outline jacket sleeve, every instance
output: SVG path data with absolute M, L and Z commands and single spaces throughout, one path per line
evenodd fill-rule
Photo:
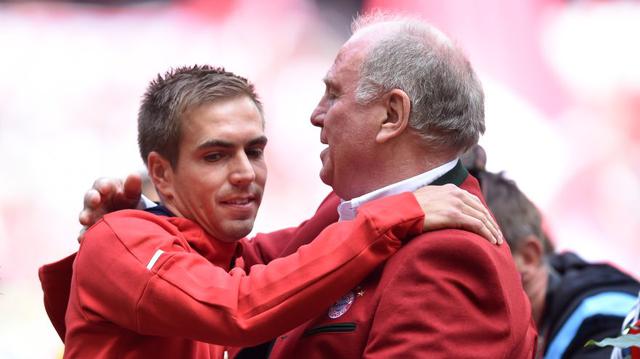
M 243 258 L 246 269 L 255 264 L 266 264 L 276 258 L 292 254 L 301 246 L 307 244 L 320 234 L 323 229 L 338 220 L 337 207 L 340 201 L 336 194 L 331 192 L 323 201 L 312 218 L 303 222 L 299 226 L 268 233 L 258 233 L 255 237 L 250 240 L 243 240 Z
M 512 328 L 513 316 L 520 313 L 512 313 L 506 299 L 514 294 L 523 299 L 524 293 L 511 293 L 501 282 L 498 271 L 505 270 L 487 254 L 489 244 L 478 238 L 469 238 L 460 231 L 448 230 L 424 234 L 407 245 L 387 263 L 380 283 L 383 287 L 380 301 L 375 313 L 363 358 L 506 358 L 532 358 L 536 332 L 532 328 L 530 333 L 518 333 L 528 340 L 526 355 L 516 353 L 511 349 L 521 345 L 514 342 L 515 333 L 524 328 Z M 526 327 L 531 318 L 526 315 L 530 308 L 522 304 L 522 316 L 518 319 Z
M 228 273 L 196 253 L 174 249 L 175 245 L 163 245 L 163 253 L 149 270 L 122 243 L 106 222 L 94 226 L 91 235 L 99 238 L 86 238 L 76 260 L 76 274 L 79 297 L 83 314 L 87 320 L 102 321 L 106 320 L 142 334 L 162 336 L 180 336 L 216 344 L 231 345 L 255 345 L 287 331 L 317 315 L 399 248 L 401 244 L 399 239 L 419 233 L 422 229 L 424 214 L 412 194 L 403 194 L 372 202 L 364 206 L 355 220 L 335 224 L 327 228 L 311 244 L 302 247 L 293 255 L 271 261 L 268 265 L 253 266 L 250 276 L 238 267 Z M 143 235 L 145 246 L 163 236 L 162 229 L 146 228 Z M 399 212 L 396 208 L 406 208 Z
M 64 339 L 66 333 L 65 316 L 69 299 L 73 264 L 76 254 L 75 253 L 67 257 L 56 262 L 42 266 L 38 273 L 44 295 L 44 303 L 45 309 L 50 320 L 61 339 Z

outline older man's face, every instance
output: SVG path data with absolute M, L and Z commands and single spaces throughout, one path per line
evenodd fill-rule
M 374 151 L 376 128 L 376 118 L 381 114 L 379 106 L 373 105 L 363 105 L 356 102 L 356 90 L 360 73 L 360 66 L 366 53 L 367 42 L 362 39 L 355 41 L 350 41 L 342 47 L 334 63 L 327 73 L 324 80 L 326 87 L 324 94 L 311 116 L 311 121 L 313 125 L 321 128 L 320 141 L 329 146 L 322 151 L 320 156 L 323 164 L 320 174 L 322 181 L 328 185 L 332 186 L 335 192 L 344 199 L 350 199 L 368 192 L 375 188 L 370 188 L 370 179 L 367 172 L 374 158 Z

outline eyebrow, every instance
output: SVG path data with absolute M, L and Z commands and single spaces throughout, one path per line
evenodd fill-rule
M 263 136 L 258 137 L 250 141 L 249 141 L 247 145 L 250 146 L 262 145 L 262 146 L 266 145 L 268 141 L 267 137 L 263 135 Z
M 232 148 L 237 145 L 233 143 L 228 141 L 222 140 L 215 139 L 206 141 L 196 148 L 201 149 L 213 147 Z M 267 137 L 263 135 L 253 139 L 246 143 L 246 146 L 266 145 L 268 141 Z

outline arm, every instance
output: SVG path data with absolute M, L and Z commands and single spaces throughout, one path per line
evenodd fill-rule
M 325 228 L 338 220 L 337 207 L 340 201 L 338 197 L 332 191 L 323 201 L 312 218 L 303 222 L 299 226 L 269 233 L 259 233 L 251 240 L 243 240 L 244 251 L 242 256 L 245 262 L 245 269 L 255 264 L 265 264 L 276 258 L 292 254 L 301 246 L 310 243 Z
M 414 192 L 423 206 L 424 211 L 427 215 L 425 219 L 425 231 L 449 228 L 464 229 L 481 235 L 492 243 L 502 243 L 502 236 L 495 221 L 477 196 L 448 183 L 442 186 L 428 186 L 421 188 Z M 141 185 L 141 179 L 139 174 L 133 174 L 128 176 L 124 182 L 115 178 L 102 178 L 95 181 L 93 187 L 85 193 L 84 207 L 79 216 L 80 223 L 86 228 L 94 224 L 105 214 L 116 210 L 136 208 L 140 201 Z M 332 207 L 337 205 L 340 199 L 332 192 L 323 202 L 312 219 L 304 222 L 299 227 L 271 233 L 263 234 L 258 242 L 270 242 L 277 239 L 287 241 L 292 240 L 301 227 L 309 222 L 314 223 L 312 227 L 307 226 L 311 231 L 287 245 L 277 245 L 269 244 L 264 253 L 256 252 L 254 257 L 248 258 L 248 263 L 256 260 L 266 262 L 274 258 L 278 249 L 284 250 L 279 256 L 291 254 L 301 245 L 307 243 L 315 237 L 311 232 L 319 233 L 322 227 L 334 222 L 336 217 Z M 81 241 L 84 229 L 78 239 Z M 324 217 L 318 220 L 318 216 Z
M 237 267 L 229 273 L 213 265 L 200 255 L 176 249 L 175 242 L 166 245 L 166 230 L 157 226 L 126 226 L 139 231 L 139 245 L 145 247 L 159 245 L 164 252 L 150 270 L 146 268 L 149 258 L 135 258 L 136 250 L 126 246 L 109 225 L 118 226 L 108 217 L 88 231 L 81 250 L 76 259 L 76 277 L 78 285 L 78 297 L 86 319 L 98 321 L 107 320 L 125 328 L 147 335 L 170 336 L 178 335 L 212 343 L 231 345 L 248 345 L 260 343 L 292 328 L 317 315 L 347 290 L 356 284 L 400 247 L 400 239 L 422 231 L 424 216 L 413 195 L 404 194 L 382 200 L 382 205 L 371 203 L 363 209 L 356 220 L 338 223 L 329 227 L 312 243 L 301 248 L 293 255 L 273 261 L 268 266 L 253 266 L 250 277 Z M 386 209 L 408 207 L 403 213 Z
M 381 294 L 363 356 L 367 358 L 393 358 L 397 357 L 432 358 L 532 358 L 536 334 L 531 323 L 530 308 L 521 287 L 518 276 L 508 255 L 496 256 L 490 252 L 508 251 L 507 246 L 495 247 L 471 237 L 466 233 L 454 230 L 427 233 L 415 239 L 403 248 L 386 264 L 379 286 Z
M 454 185 L 446 185 L 442 186 L 428 186 L 421 188 L 414 193 L 426 213 L 425 224 L 425 230 L 429 231 L 447 228 L 455 228 L 467 230 L 479 234 L 491 242 L 501 244 L 503 240 L 502 235 L 495 221 L 487 209 L 476 196 Z M 253 240 L 244 242 L 245 250 L 243 257 L 247 268 L 256 263 L 267 263 L 274 258 L 288 255 L 295 252 L 297 248 L 312 241 L 323 228 L 338 220 L 337 209 L 340 199 L 332 192 L 324 200 L 312 218 L 304 222 L 300 226 L 266 234 L 260 233 Z

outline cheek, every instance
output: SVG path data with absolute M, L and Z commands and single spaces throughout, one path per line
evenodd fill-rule
M 264 187 L 267 179 L 268 173 L 266 163 L 263 162 L 263 163 L 256 167 L 255 171 L 256 175 L 256 182 L 260 187 Z
M 219 175 L 216 171 L 208 171 L 193 175 L 190 179 L 185 179 L 184 183 L 189 185 L 184 186 L 186 192 L 193 192 L 192 196 L 200 200 L 206 198 L 215 197 L 216 195 L 224 185 L 224 177 Z

